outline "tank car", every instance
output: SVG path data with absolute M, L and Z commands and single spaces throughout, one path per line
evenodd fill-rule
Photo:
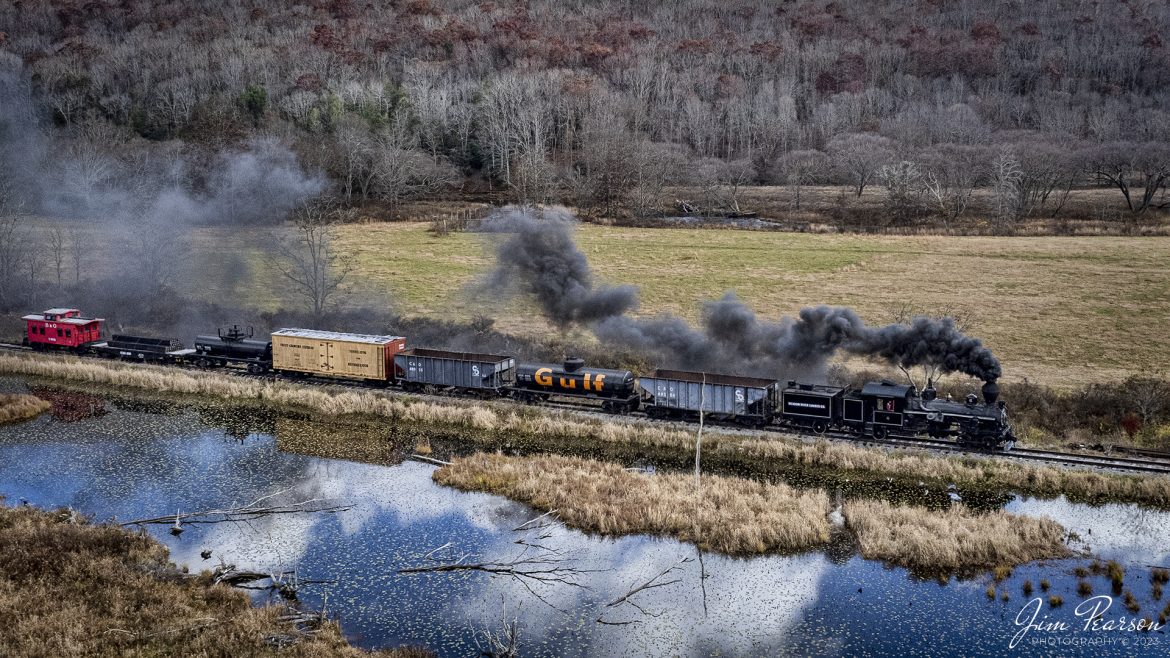
M 229 328 L 221 328 L 216 336 L 202 335 L 196 337 L 195 342 L 194 353 L 191 357 L 195 364 L 205 368 L 232 365 L 245 365 L 249 372 L 256 374 L 270 370 L 272 365 L 272 342 L 253 339 L 253 331 L 251 327 L 245 330 L 236 324 Z
M 516 381 L 512 389 L 513 397 L 529 402 L 547 400 L 553 396 L 602 400 L 602 409 L 614 413 L 623 413 L 636 410 L 640 404 L 635 385 L 635 375 L 629 371 L 586 367 L 583 359 L 572 357 L 565 360 L 563 364 L 519 364 L 516 368 Z

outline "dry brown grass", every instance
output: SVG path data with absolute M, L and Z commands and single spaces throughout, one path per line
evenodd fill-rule
M 853 500 L 845 503 L 843 510 L 847 525 L 857 535 L 862 555 L 867 558 L 884 560 L 916 570 L 934 571 L 969 570 L 1027 563 L 1035 560 L 1067 556 L 1069 552 L 1063 541 L 1064 529 L 1055 521 L 1020 516 L 1001 511 L 979 513 L 957 504 L 942 513 L 919 507 L 894 505 L 885 501 Z
M 735 449 L 755 458 L 886 474 L 892 477 L 912 477 L 959 485 L 994 486 L 1042 496 L 1067 495 L 1081 500 L 1102 501 L 1117 500 L 1170 506 L 1170 477 L 1105 474 L 1085 470 L 1023 464 L 996 458 L 937 456 L 924 451 L 906 450 L 879 450 L 842 443 L 821 442 L 811 443 L 752 439 L 742 442 Z
M 145 535 L 108 525 L 95 525 L 80 521 L 67 511 L 47 512 L 28 507 L 10 508 L 0 505 L 0 619 L 0 655 L 33 658 L 97 656 L 192 656 L 215 657 L 260 656 L 318 657 L 332 656 L 357 658 L 368 654 L 346 644 L 336 623 L 326 623 L 315 636 L 302 636 L 277 619 L 284 611 L 276 606 L 253 608 L 246 593 L 211 583 L 209 575 L 188 577 L 169 564 L 165 547 Z M 374 655 L 401 658 L 421 658 L 430 652 L 413 649 L 385 651 Z M 299 642 L 279 650 L 266 641 L 266 636 L 297 635 Z
M 0 394 L 0 424 L 19 421 L 33 418 L 52 408 L 50 403 L 35 396 L 23 394 Z
M 157 392 L 174 392 L 294 408 L 333 417 L 349 414 L 368 415 L 413 425 L 457 428 L 463 440 L 491 446 L 524 438 L 533 449 L 557 450 L 565 444 L 651 451 L 684 459 L 693 453 L 693 431 L 631 420 L 599 420 L 556 410 L 524 408 L 513 404 L 464 401 L 430 402 L 395 393 L 313 387 L 232 377 L 219 373 L 84 360 L 63 357 L 0 355 L 0 373 L 38 376 L 88 384 L 121 386 Z M 950 457 L 914 450 L 886 450 L 828 441 L 810 443 L 774 435 L 769 436 L 713 431 L 704 436 L 704 452 L 743 473 L 764 472 L 791 466 L 876 473 L 899 479 L 931 480 L 935 484 L 1002 488 L 1040 496 L 1067 495 L 1078 500 L 1135 502 L 1170 507 L 1170 477 L 1115 475 L 1075 469 L 1027 465 L 996 458 Z
M 438 469 L 433 476 L 436 482 L 462 489 L 495 493 L 523 502 L 543 511 L 556 510 L 560 519 L 570 526 L 609 535 L 644 533 L 668 535 L 720 553 L 737 554 L 802 550 L 829 541 L 828 498 L 822 490 L 800 491 L 782 484 L 767 484 L 744 479 L 713 476 L 704 476 L 699 496 L 692 476 L 664 473 L 649 475 L 626 470 L 617 464 L 564 456 L 516 457 L 479 453 Z

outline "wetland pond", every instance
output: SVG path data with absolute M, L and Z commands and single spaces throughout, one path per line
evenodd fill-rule
M 149 532 L 170 548 L 172 560 L 197 572 L 225 562 L 253 571 L 295 570 L 300 579 L 325 582 L 301 585 L 298 598 L 305 607 L 327 606 L 353 644 L 367 648 L 422 644 L 443 656 L 477 655 L 484 630 L 499 634 L 503 618 L 518 620 L 520 656 L 741 655 L 1025 655 L 1162 656 L 1170 647 L 1166 632 L 1085 631 L 1074 569 L 1090 565 L 1089 557 L 1027 564 L 996 584 L 989 573 L 941 582 L 861 558 L 846 531 L 826 550 L 795 555 L 740 558 L 698 553 L 692 545 L 648 536 L 597 537 L 555 524 L 515 531 L 539 513 L 501 497 L 448 489 L 431 482 L 434 466 L 414 461 L 378 466 L 290 452 L 288 433 L 303 431 L 303 424 L 217 416 L 173 404 L 160 409 L 97 398 L 86 413 L 47 413 L 32 421 L 0 427 L 0 492 L 11 506 L 25 501 L 41 507 L 69 506 L 99 520 L 124 520 L 238 506 L 273 493 L 273 502 L 318 499 L 351 507 L 342 512 L 269 516 L 247 522 L 189 526 L 180 536 L 171 536 L 166 525 L 149 525 Z M 1170 514 L 1129 505 L 1088 506 L 1065 501 L 1012 498 L 1010 511 L 1052 517 L 1087 540 L 1096 557 L 1121 561 L 1143 616 L 1155 619 L 1166 604 L 1151 593 L 1151 567 L 1170 563 Z M 398 569 L 428 564 L 428 554 L 443 546 L 441 554 L 467 562 L 506 561 L 531 550 L 568 575 L 565 582 L 541 582 L 475 571 L 399 574 Z M 1064 621 L 1069 630 L 1027 633 L 1010 649 L 1025 603 L 1044 596 L 1038 620 Z M 1103 620 L 1133 617 L 1118 595 Z M 618 605 L 607 605 L 666 570 L 667 574 Z M 1111 593 L 1107 577 L 1089 576 L 1098 595 Z M 3 392 L 26 391 L 24 381 L 0 380 Z M 1061 595 L 1065 605 L 1050 609 L 1047 596 Z M 1036 585 L 1033 595 L 1024 595 L 1025 580 Z M 994 601 L 985 592 L 992 583 L 998 590 Z M 1050 591 L 1040 592 L 1040 580 L 1050 581 Z

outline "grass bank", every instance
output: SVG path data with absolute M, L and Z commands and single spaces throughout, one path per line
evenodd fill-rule
M 0 654 L 25 658 L 91 656 L 249 656 L 422 658 L 433 654 L 419 649 L 396 649 L 369 654 L 347 645 L 336 622 L 323 622 L 316 633 L 306 634 L 279 619 L 286 609 L 277 606 L 253 607 L 246 593 L 213 583 L 209 574 L 193 576 L 179 572 L 169 561 L 166 548 L 146 535 L 114 526 L 91 524 L 64 510 L 50 512 L 28 507 L 4 507 L 0 498 L 0 619 Z M 278 642 L 293 642 L 278 649 Z
M 0 394 L 0 424 L 19 421 L 33 418 L 51 408 L 50 403 L 35 396 L 22 394 Z
M 644 533 L 671 536 L 709 550 L 730 554 L 798 551 L 829 541 L 828 496 L 821 490 L 803 491 L 781 484 L 768 484 L 745 479 L 714 476 L 704 476 L 700 496 L 692 476 L 673 473 L 645 474 L 627 470 L 614 463 L 553 455 L 517 457 L 480 453 L 456 461 L 435 471 L 432 478 L 440 484 L 505 496 L 544 511 L 556 510 L 558 517 L 572 527 L 608 535 Z
M 736 478 L 705 476 L 699 489 L 690 475 L 658 472 L 652 475 L 630 471 L 608 462 L 558 456 L 513 457 L 483 453 L 461 458 L 434 471 L 433 479 L 440 484 L 501 495 L 545 511 L 554 511 L 568 526 L 608 535 L 643 534 L 667 535 L 710 550 L 733 555 L 796 551 L 824 546 L 830 539 L 828 494 L 819 489 L 798 491 L 786 486 Z M 920 572 L 945 573 L 1020 564 L 1070 554 L 1064 544 L 1065 531 L 1057 522 L 999 512 L 977 513 L 959 505 L 943 511 L 863 499 L 847 501 L 843 509 L 848 528 L 857 535 L 863 557 L 879 559 Z
M 1002 511 L 976 512 L 958 504 L 942 512 L 914 506 L 897 506 L 883 501 L 856 499 L 844 503 L 842 511 L 848 527 L 857 535 L 861 553 L 865 558 L 885 560 L 918 571 L 959 571 L 1004 565 L 1011 566 L 1042 559 L 1066 557 L 1071 554 L 1064 543 L 1065 531 L 1060 524 L 1049 519 L 1019 516 Z
M 507 402 L 431 401 L 407 395 L 369 390 L 332 388 L 227 376 L 223 374 L 46 356 L 0 355 L 0 374 L 35 376 L 95 386 L 116 386 L 150 391 L 191 394 L 279 408 L 335 419 L 345 416 L 363 416 L 392 421 L 392 428 L 420 429 L 419 434 L 445 435 L 482 448 L 520 447 L 528 451 L 632 457 L 647 456 L 683 464 L 693 458 L 693 429 L 626 419 L 599 419 L 557 410 L 525 407 Z M 809 442 L 782 436 L 711 430 L 704 439 L 704 463 L 745 475 L 787 474 L 795 469 L 927 482 L 941 490 L 950 484 L 980 490 L 1008 490 L 1040 496 L 1065 495 L 1078 502 L 1131 502 L 1170 508 L 1170 477 L 1104 474 L 1085 470 L 1021 464 L 1000 458 L 939 456 L 925 451 L 877 449 L 840 442 Z M 376 449 L 352 451 L 356 454 L 378 454 Z

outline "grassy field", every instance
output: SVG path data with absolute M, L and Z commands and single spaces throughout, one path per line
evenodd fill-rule
M 1120 380 L 1133 373 L 1164 375 L 1170 372 L 1170 343 L 1161 338 L 1170 316 L 1170 237 L 978 237 L 827 234 L 701 229 L 624 228 L 582 224 L 575 235 L 602 283 L 631 283 L 640 287 L 641 315 L 670 312 L 697 319 L 703 302 L 733 289 L 761 315 L 774 319 L 813 304 L 852 305 L 870 323 L 889 323 L 903 308 L 932 313 L 959 313 L 971 333 L 983 339 L 1003 361 L 1006 381 L 1030 380 L 1059 388 Z M 541 335 L 554 331 L 524 299 L 501 300 L 475 291 L 475 284 L 494 262 L 493 249 L 483 234 L 459 233 L 440 238 L 428 233 L 426 222 L 350 224 L 341 228 L 340 246 L 355 269 L 347 282 L 354 299 L 373 306 L 388 305 L 401 314 L 467 319 L 480 314 L 494 318 L 498 328 L 518 334 Z M 188 262 L 202 269 L 198 276 L 183 279 L 202 296 L 270 310 L 298 304 L 274 267 L 262 256 L 273 231 L 208 228 L 194 233 Z M 95 265 L 116 251 L 94 234 Z M 591 341 L 587 332 L 577 330 L 572 338 Z
M 1058 387 L 1121 379 L 1132 373 L 1158 373 L 1170 362 L 1170 343 L 1159 338 L 1170 319 L 1170 238 L 873 236 L 690 229 L 639 229 L 581 225 L 576 240 L 604 283 L 636 283 L 642 292 L 640 313 L 650 315 L 666 311 L 697 319 L 702 302 L 733 289 L 761 315 L 774 318 L 814 304 L 851 305 L 870 323 L 889 323 L 905 305 L 919 311 L 960 313 L 972 334 L 981 337 L 1001 357 L 1008 382 L 1026 378 Z M 472 233 L 433 237 L 421 223 L 355 224 L 342 228 L 341 242 L 356 268 L 350 284 L 364 290 L 385 293 L 400 313 L 468 318 L 479 313 L 495 318 L 500 329 L 538 335 L 551 330 L 522 300 L 499 302 L 476 296 L 473 285 L 495 260 L 484 236 Z M 273 281 L 274 275 L 251 250 L 240 254 L 252 264 L 255 281 Z M 280 296 L 280 287 L 267 282 L 256 289 L 228 291 L 254 299 Z M 207 249 L 224 244 L 208 231 L 197 243 Z

